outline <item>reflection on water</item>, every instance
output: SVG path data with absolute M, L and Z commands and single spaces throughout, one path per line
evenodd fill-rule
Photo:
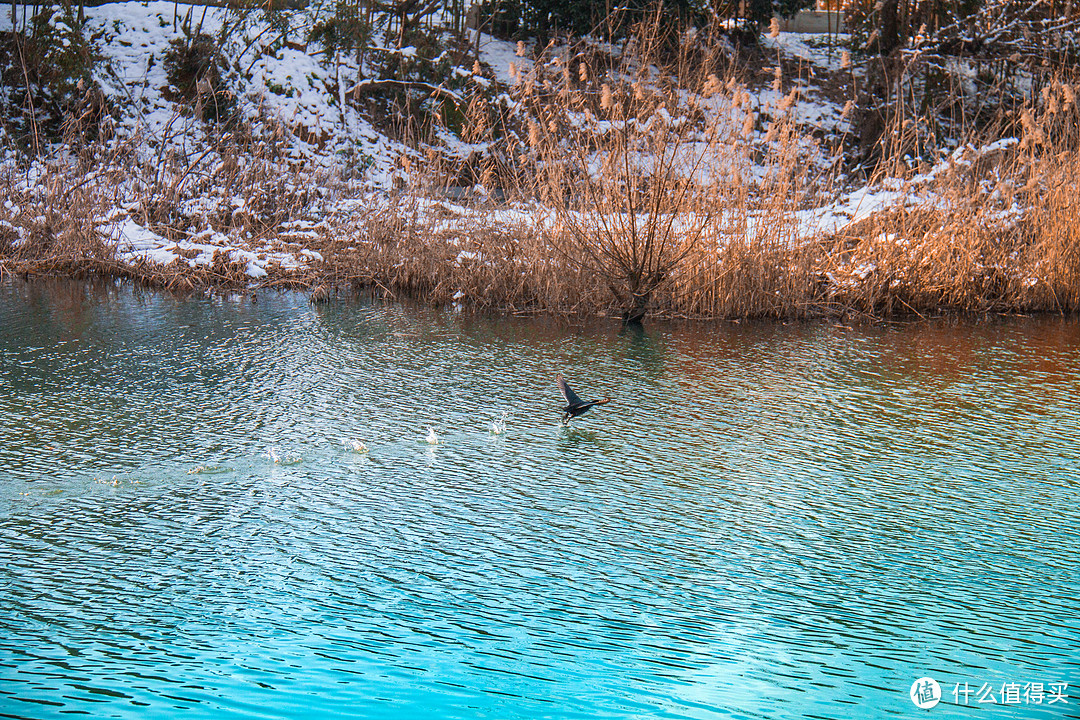
M 111 286 L 4 283 L 0 295 L 0 715 L 50 719 L 73 711 L 102 717 L 195 716 L 512 717 L 873 717 L 918 713 L 907 694 L 916 677 L 935 676 L 946 694 L 936 716 L 969 718 L 975 710 L 954 705 L 954 686 L 992 684 L 999 706 L 979 709 L 1009 717 L 1080 717 L 1080 502 L 1080 365 L 1080 323 L 1061 319 L 943 322 L 851 328 L 827 324 L 649 325 L 644 333 L 539 320 L 473 319 L 396 305 L 333 305 L 314 309 L 294 295 L 180 300 Z M 1012 682 L 1068 683 L 1069 704 L 1000 706 L 1000 686 Z M 582 391 L 614 399 L 563 429 L 554 376 L 561 371 Z

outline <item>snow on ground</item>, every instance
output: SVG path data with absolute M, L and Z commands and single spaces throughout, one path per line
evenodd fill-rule
M 522 73 L 527 73 L 532 67 L 532 61 L 527 57 L 532 51 L 532 44 L 522 44 L 522 54 L 518 55 L 518 44 L 500 40 L 481 32 L 479 41 L 480 57 L 483 63 L 489 65 L 499 81 L 506 85 L 511 85 L 515 82 L 515 78 L 511 76 L 509 68 L 512 62 Z
M 400 171 L 399 158 L 414 151 L 382 134 L 351 107 L 341 110 L 340 89 L 354 85 L 361 72 L 353 58 L 325 58 L 315 46 L 307 52 L 295 45 L 278 42 L 278 34 L 269 32 L 261 13 L 250 13 L 245 20 L 230 9 L 156 1 L 113 3 L 86 7 L 86 37 L 97 37 L 103 60 L 95 66 L 95 78 L 113 107 L 121 112 L 115 130 L 117 138 L 134 140 L 138 155 L 131 160 L 153 167 L 167 156 L 195 158 L 206 149 L 210 153 L 196 169 L 220 167 L 204 122 L 170 100 L 165 58 L 171 44 L 199 31 L 216 38 L 224 22 L 248 24 L 235 31 L 223 51 L 231 64 L 225 80 L 238 97 L 238 106 L 256 131 L 266 130 L 266 119 L 274 119 L 289 130 L 284 139 L 287 159 L 313 176 L 321 171 L 357 178 L 369 188 L 391 188 Z M 226 253 L 230 262 L 243 262 L 252 280 L 266 276 L 266 267 L 297 268 L 322 258 L 315 252 L 269 250 L 238 231 L 227 234 L 207 230 L 175 243 L 127 218 L 98 226 L 106 241 L 116 244 L 121 261 L 166 264 L 179 261 L 194 267 L 212 264 L 214 252 Z M 36 162 L 19 175 L 18 189 L 33 196 L 41 195 L 38 184 L 45 171 L 44 163 Z M 183 206 L 197 216 L 232 201 L 228 198 L 202 197 L 187 201 Z M 116 216 L 124 216 L 133 208 L 132 198 L 117 198 Z M 10 13 L 0 13 L 0 31 L 11 30 Z M 283 241 L 303 241 L 285 232 Z M 304 29 L 295 27 L 293 35 L 300 36 Z
M 267 266 L 276 266 L 282 269 L 296 269 L 309 262 L 323 260 L 319 253 L 305 249 L 295 252 L 268 251 L 256 252 L 235 247 L 235 242 L 226 235 L 209 230 L 194 237 L 190 240 L 171 241 L 141 226 L 129 217 L 118 221 L 105 223 L 98 228 L 104 239 L 116 246 L 118 259 L 125 263 L 134 264 L 145 262 L 162 265 L 168 265 L 175 262 L 185 263 L 191 268 L 213 266 L 216 255 L 223 254 L 230 263 L 242 263 L 245 267 L 245 273 L 255 281 L 267 276 Z
M 910 198 L 910 194 L 901 190 L 863 187 L 843 195 L 833 203 L 820 207 L 796 212 L 798 230 L 796 236 L 805 239 L 841 232 L 847 227 L 867 218 L 878 212 L 896 207 Z
M 807 33 L 781 32 L 774 38 L 764 35 L 761 39 L 764 48 L 779 51 L 790 58 L 797 58 L 820 68 L 837 71 L 842 69 L 842 46 L 848 44 L 849 36 L 845 34 Z
M 106 95 L 128 111 L 122 120 L 120 132 L 136 132 L 155 137 L 161 135 L 177 115 L 172 105 L 162 97 L 161 90 L 168 87 L 165 65 L 162 61 L 171 39 L 181 36 L 173 28 L 174 12 L 183 12 L 189 6 L 174 6 L 170 3 L 157 2 L 144 5 L 136 3 L 113 3 L 87 9 L 87 35 L 103 33 L 100 45 L 106 60 L 97 67 L 96 78 Z M 207 32 L 214 32 L 219 26 L 216 10 L 208 13 Z
M 234 33 L 224 51 L 231 65 L 227 81 L 243 101 L 238 104 L 249 120 L 258 125 L 263 117 L 273 117 L 291 130 L 289 156 L 318 168 L 331 168 L 341 160 L 358 161 L 366 172 L 366 180 L 374 186 L 388 186 L 392 181 L 396 161 L 409 150 L 379 133 L 350 106 L 342 112 L 338 90 L 353 85 L 361 72 L 352 57 L 322 58 L 290 44 L 284 44 L 260 22 L 252 21 L 243 31 Z M 224 8 L 188 5 L 159 1 L 139 3 L 113 3 L 86 8 L 88 36 L 99 35 L 104 61 L 97 66 L 96 77 L 106 95 L 124 112 L 117 133 L 183 149 L 198 137 L 202 121 L 184 116 L 183 109 L 165 98 L 169 86 L 164 59 L 170 43 L 183 38 L 185 21 L 192 31 L 217 36 L 224 22 L 238 23 L 238 15 Z
M 351 198 L 322 204 L 321 216 L 338 218 L 387 204 L 387 191 L 400 181 L 400 159 L 416 152 L 385 136 L 343 100 L 345 90 L 372 76 L 372 68 L 357 67 L 355 58 L 334 56 L 317 48 L 279 42 L 258 14 L 251 14 L 225 50 L 231 65 L 227 79 L 240 99 L 239 106 L 256 128 L 272 117 L 289 129 L 288 157 L 306 169 L 331 171 L 363 181 Z M 145 162 L 172 150 L 187 154 L 205 140 L 205 125 L 166 98 L 169 89 L 164 59 L 171 43 L 184 36 L 184 26 L 215 36 L 226 21 L 236 22 L 236 14 L 222 8 L 157 1 L 86 6 L 87 36 L 99 35 L 104 58 L 95 76 L 114 106 L 122 109 L 117 135 L 141 139 Z M 230 263 L 241 263 L 253 283 L 266 276 L 268 268 L 297 269 L 322 261 L 322 255 L 302 246 L 323 235 L 327 227 L 317 218 L 286 223 L 275 240 L 255 240 L 241 231 L 229 235 L 209 229 L 194 231 L 185 239 L 174 242 L 138 224 L 128 213 L 133 209 L 131 199 L 117 198 L 118 209 L 98 225 L 105 240 L 115 245 L 120 259 L 128 263 L 185 264 L 192 268 L 211 266 L 223 253 Z M 911 200 L 910 184 L 928 184 L 947 167 L 942 165 L 902 186 L 894 184 L 854 189 L 829 204 L 795 213 L 798 240 L 835 232 L 872 214 Z M 443 199 L 416 202 L 417 212 L 431 232 L 467 234 L 478 220 L 490 225 L 542 228 L 550 226 L 553 214 L 538 207 L 524 209 L 493 206 L 483 187 L 466 191 L 479 205 L 454 204 Z M 765 121 L 785 115 L 798 124 L 841 134 L 851 129 L 839 106 L 815 93 L 810 78 L 786 79 L 801 88 L 796 97 L 766 88 L 750 94 L 749 106 Z M 805 60 L 811 79 L 814 68 L 841 71 L 841 53 L 827 35 L 784 33 L 763 40 L 765 47 L 781 56 Z M 512 62 L 521 74 L 531 70 L 530 49 L 481 33 L 477 42 L 481 59 L 502 85 L 513 86 Z M 719 95 L 702 105 L 727 118 L 737 132 L 743 128 L 747 111 Z M 461 158 L 486 149 L 486 143 L 465 143 L 447 130 L 439 134 L 446 150 Z M 770 169 L 766 161 L 733 153 L 739 171 L 748 179 L 763 179 Z M 952 167 L 999 148 L 961 148 L 943 161 Z M 823 170 L 831 161 L 811 142 L 799 151 L 810 165 Z M 768 156 L 767 123 L 758 123 L 751 131 L 753 147 Z M 490 81 L 461 66 L 451 72 L 480 84 Z M 39 171 L 34 165 L 24 175 L 24 190 L 31 190 Z M 750 236 L 764 219 L 750 216 L 744 226 Z M 698 144 L 690 141 L 681 149 L 693 162 Z M 696 169 L 698 182 L 711 182 L 709 167 Z M 456 260 L 460 263 L 479 259 L 464 248 Z M 11 29 L 8 15 L 0 12 L 0 30 Z M 409 55 L 412 48 L 386 48 L 382 51 Z M 641 158 L 642 172 L 651 167 L 649 158 Z M 303 28 L 294 28 L 294 37 L 302 36 Z M 3 228 L 13 227 L 0 217 Z

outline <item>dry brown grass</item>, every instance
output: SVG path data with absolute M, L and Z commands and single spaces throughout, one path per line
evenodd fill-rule
M 494 308 L 511 312 L 585 312 L 596 310 L 598 296 L 580 292 L 585 284 L 572 271 L 567 275 L 565 264 L 550 256 L 550 248 L 542 234 L 523 214 L 519 220 L 494 224 L 484 208 L 471 210 L 448 204 L 443 206 L 412 193 L 403 193 L 359 217 L 353 214 L 336 223 L 325 241 L 316 247 L 326 260 L 322 282 L 377 289 L 386 296 L 411 296 L 439 305 L 457 302 L 477 308 Z
M 84 275 L 95 273 L 95 267 L 110 266 L 114 258 L 114 249 L 106 244 L 95 230 L 94 215 L 108 211 L 109 204 L 102 190 L 101 178 L 89 179 L 85 178 L 86 168 L 62 162 L 41 162 L 0 179 L 3 187 L 5 226 L 0 233 L 0 273 Z
M 617 61 L 589 46 L 547 49 L 532 62 L 530 72 L 512 71 L 517 81 L 511 91 L 512 109 L 492 125 L 502 133 L 487 165 L 474 162 L 472 177 L 513 197 L 530 199 L 536 236 L 531 238 L 525 275 L 540 269 L 547 274 L 542 293 L 530 301 L 544 308 L 579 308 L 621 314 L 626 321 L 639 320 L 646 312 L 693 317 L 808 314 L 812 308 L 813 269 L 805 248 L 797 241 L 798 227 L 792 211 L 804 205 L 822 178 L 806 162 L 817 141 L 802 133 L 793 120 L 799 94 L 792 89 L 777 105 L 756 106 L 716 38 L 705 33 L 666 37 L 668 30 L 656 19 L 642 24 Z M 431 177 L 462 176 L 462 171 L 433 163 L 422 169 L 417 187 L 432 188 Z M 765 140 L 755 140 L 755 129 L 768 127 Z M 777 90 L 784 88 L 784 77 L 776 77 Z M 489 233 L 498 221 L 487 220 Z
M 528 298 L 508 287 L 503 302 L 619 313 L 630 321 L 648 312 L 681 317 L 793 317 L 855 313 L 879 316 L 899 313 L 1076 311 L 1080 266 L 1075 185 L 1079 123 L 1073 87 L 1059 82 L 1007 125 L 968 137 L 969 149 L 921 177 L 898 155 L 881 166 L 899 196 L 893 204 L 833 236 L 808 237 L 795 212 L 825 202 L 842 190 L 836 178 L 807 162 L 817 140 L 791 118 L 799 97 L 778 73 L 775 88 L 789 91 L 776 107 L 753 107 L 736 71 L 718 75 L 711 69 L 723 66 L 706 39 L 690 38 L 675 57 L 661 58 L 657 27 L 640 27 L 635 44 L 614 64 L 595 62 L 586 50 L 548 49 L 512 89 L 517 108 L 498 123 L 504 130 L 499 158 L 472 175 L 489 187 L 500 184 L 511 197 L 533 198 L 535 236 L 530 236 L 531 261 L 520 265 L 523 276 L 545 271 L 550 279 Z M 502 227 L 490 216 L 459 237 L 478 237 Z M 1016 144 L 980 151 L 1018 128 L 1024 133 Z M 898 138 L 919 128 L 911 124 L 896 128 Z M 767 127 L 764 141 L 751 130 Z
M 617 61 L 589 46 L 544 50 L 510 90 L 512 105 L 498 110 L 474 97 L 468 105 L 469 140 L 491 140 L 493 151 L 458 163 L 435 155 L 411 165 L 411 183 L 397 193 L 360 198 L 358 208 L 329 217 L 321 234 L 303 241 L 325 259 L 298 271 L 274 270 L 259 285 L 308 288 L 321 300 L 335 287 L 375 288 L 383 294 L 515 312 L 600 313 L 636 320 L 646 313 L 682 317 L 796 317 L 854 313 L 880 316 L 898 313 L 1076 311 L 1080 308 L 1080 193 L 1080 121 L 1073 86 L 1058 82 L 1006 126 L 968 138 L 972 147 L 938 168 L 908 168 L 899 156 L 886 164 L 900 198 L 892 205 L 830 236 L 808 236 L 797 212 L 824 203 L 843 190 L 838 179 L 812 161 L 815 153 L 832 152 L 793 118 L 800 99 L 788 77 L 775 77 L 784 100 L 762 107 L 707 32 L 671 43 L 657 24 L 645 24 Z M 267 123 L 264 132 L 222 136 L 185 158 L 164 153 L 131 164 L 132 147 L 115 147 L 112 155 L 75 155 L 49 164 L 31 184 L 16 175 L 0 180 L 18 212 L 5 219 L 23 233 L 0 227 L 0 273 L 106 274 L 182 290 L 206 285 L 249 286 L 252 280 L 223 253 L 208 266 L 123 264 L 96 228 L 120 198 L 133 198 L 132 215 L 155 231 L 175 240 L 207 228 L 256 241 L 272 242 L 286 221 L 309 216 L 314 186 L 331 186 L 330 178 L 311 176 L 286 155 L 280 131 Z M 479 184 L 513 203 L 496 203 L 482 196 L 448 203 L 447 190 L 463 182 Z M 1021 137 L 990 152 L 976 149 L 1013 133 Z
M 973 148 L 960 153 L 928 182 L 907 186 L 903 204 L 851 227 L 828 246 L 826 271 L 835 279 L 830 294 L 834 300 L 861 311 L 879 315 L 901 312 L 930 313 L 945 310 L 984 312 L 1077 311 L 1080 275 L 1080 233 L 1076 228 L 1080 201 L 1075 190 L 1080 164 L 1077 108 L 1067 102 L 1024 109 L 1023 133 L 1017 143 L 982 152 Z
M 143 261 L 120 261 L 117 247 L 101 229 L 118 216 L 120 206 L 143 226 L 173 241 L 182 241 L 204 230 L 226 233 L 258 249 L 262 240 L 275 238 L 284 222 L 304 216 L 310 204 L 312 189 L 326 178 L 313 177 L 285 155 L 282 129 L 271 124 L 262 138 L 240 129 L 205 139 L 199 150 L 186 157 L 162 150 L 153 155 L 139 137 L 90 147 L 78 142 L 78 128 L 69 128 L 69 139 L 51 155 L 13 170 L 9 165 L 0 181 L 6 203 L 0 212 L 0 274 L 85 277 L 99 275 L 129 278 L 145 284 L 181 291 L 212 286 L 239 288 L 252 284 L 244 262 L 231 260 L 225 251 L 214 253 L 211 263 L 192 266 L 181 259 L 166 265 Z M 314 280 L 291 270 L 269 266 L 265 285 L 307 286 Z M 184 117 L 176 114 L 168 136 L 184 133 Z

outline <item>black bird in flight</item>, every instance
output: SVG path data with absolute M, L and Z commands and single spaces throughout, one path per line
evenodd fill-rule
M 561 374 L 557 374 L 556 382 L 564 397 L 567 403 L 566 407 L 563 408 L 563 415 L 562 420 L 563 424 L 568 424 L 571 419 L 579 416 L 590 410 L 593 406 L 605 404 L 609 402 L 611 398 L 595 399 L 587 402 L 583 401 L 575 394 Z

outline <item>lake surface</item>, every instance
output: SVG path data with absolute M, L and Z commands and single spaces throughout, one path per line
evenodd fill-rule
M 644 333 L 622 333 L 610 322 L 576 326 L 551 320 L 467 317 L 444 311 L 363 302 L 311 307 L 301 295 L 182 299 L 109 284 L 7 282 L 0 283 L 0 716 L 29 718 L 94 717 L 708 718 L 886 717 L 918 714 L 908 692 L 917 678 L 936 678 L 943 696 L 934 717 L 1080 718 L 1080 322 L 1060 318 L 933 322 L 848 328 L 834 324 L 650 324 Z M 562 428 L 554 376 L 561 370 L 583 396 L 612 396 L 612 402 Z

